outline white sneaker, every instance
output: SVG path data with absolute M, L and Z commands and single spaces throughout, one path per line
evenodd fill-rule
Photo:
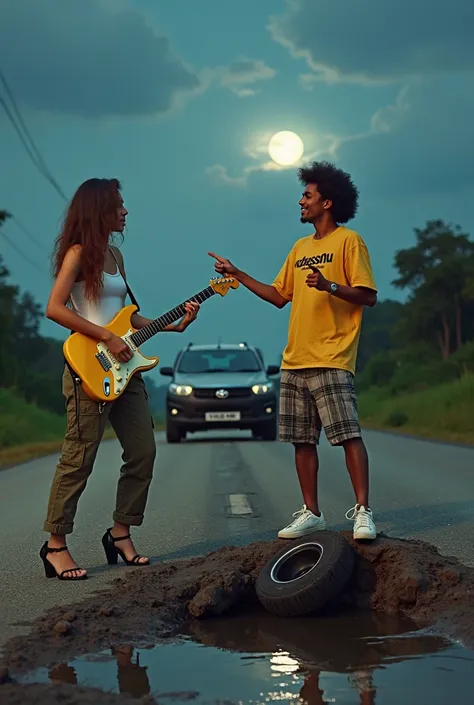
M 325 521 L 322 511 L 319 517 L 314 514 L 304 505 L 302 509 L 292 515 L 296 518 L 288 526 L 278 532 L 278 537 L 285 539 L 295 539 L 319 530 L 323 530 L 327 527 Z
M 377 535 L 377 531 L 373 519 L 372 511 L 366 508 L 362 505 L 356 505 L 346 513 L 346 518 L 350 520 L 354 520 L 353 537 L 354 539 L 371 540 L 375 539 Z

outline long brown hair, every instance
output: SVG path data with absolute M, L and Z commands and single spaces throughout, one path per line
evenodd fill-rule
M 77 190 L 70 203 L 65 215 L 61 230 L 55 242 L 52 258 L 53 275 L 57 277 L 67 252 L 73 245 L 81 245 L 81 266 L 80 275 L 85 287 L 85 295 L 92 300 L 98 300 L 103 282 L 103 271 L 105 254 L 111 233 L 117 221 L 117 212 L 120 205 L 119 192 L 121 188 L 120 182 L 116 179 L 101 179 L 93 178 L 82 183 Z

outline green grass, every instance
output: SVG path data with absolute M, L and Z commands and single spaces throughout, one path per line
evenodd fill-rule
M 368 428 L 396 431 L 433 439 L 474 444 L 474 375 L 465 375 L 463 378 L 423 390 L 397 396 L 391 396 L 388 389 L 380 388 L 360 393 L 359 398 L 359 411 L 362 424 Z
M 39 408 L 35 404 L 30 404 L 10 390 L 0 388 L 0 468 L 8 466 L 59 450 L 65 428 L 65 419 L 61 416 Z
M 56 439 L 64 434 L 65 424 L 65 419 L 57 414 L 41 409 L 17 396 L 10 390 L 0 388 L 0 450 L 27 442 L 51 441 Z

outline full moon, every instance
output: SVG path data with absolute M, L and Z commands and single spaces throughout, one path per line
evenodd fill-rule
M 302 140 L 296 133 L 289 131 L 280 131 L 272 136 L 268 145 L 268 151 L 272 160 L 279 165 L 284 166 L 290 166 L 297 163 L 303 155 L 304 151 L 304 145 Z

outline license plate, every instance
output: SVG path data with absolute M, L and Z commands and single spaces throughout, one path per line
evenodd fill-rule
M 241 416 L 240 412 L 232 412 L 207 412 L 205 415 L 205 421 L 219 421 L 223 422 L 228 421 L 236 421 L 240 420 Z

